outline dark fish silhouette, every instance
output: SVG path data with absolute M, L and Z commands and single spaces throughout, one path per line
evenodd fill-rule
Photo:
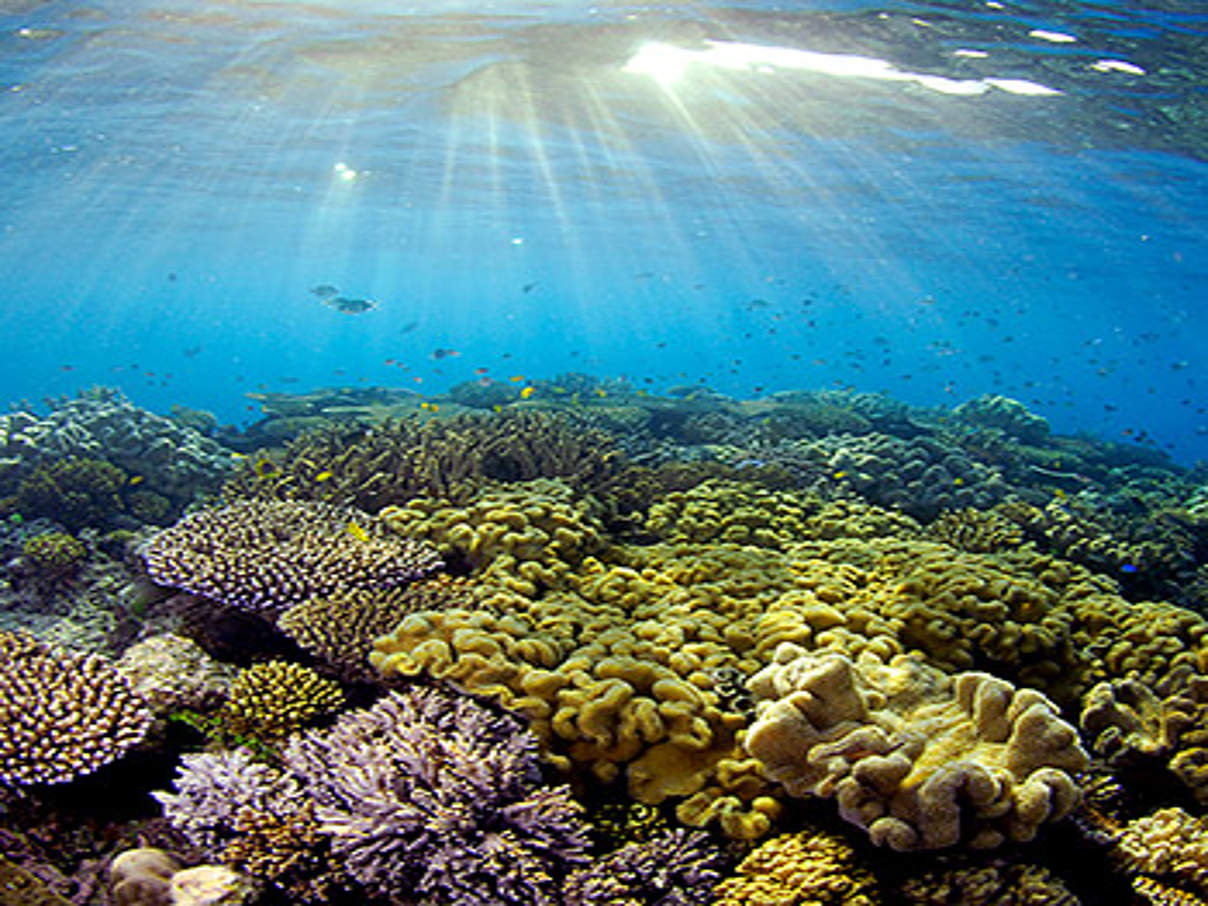
M 377 307 L 377 302 L 373 300 L 349 298 L 338 296 L 324 300 L 324 304 L 328 305 L 343 313 L 358 314 L 369 311 Z
M 320 284 L 311 288 L 310 292 L 321 299 L 326 300 L 338 296 L 339 292 L 338 288 L 330 284 Z

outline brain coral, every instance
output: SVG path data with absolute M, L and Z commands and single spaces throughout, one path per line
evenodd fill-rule
M 149 575 L 157 583 L 181 589 L 247 610 L 281 609 L 316 595 L 326 595 L 342 588 L 384 588 L 401 585 L 429 573 L 440 565 L 435 551 L 418 542 L 399 538 L 371 517 L 359 511 L 323 503 L 292 501 L 242 501 L 220 508 L 203 510 L 190 514 L 171 527 L 158 532 L 139 549 Z
M 145 736 L 153 720 L 150 712 L 108 660 L 96 655 L 54 650 L 27 635 L 0 631 L 0 777 L 0 784 L 13 786 L 44 783 L 63 783 L 90 772 L 122 755 Z
M 1017 690 L 1008 683 L 982 673 L 964 673 L 951 677 L 903 655 L 883 664 L 869 655 L 854 662 L 843 655 L 810 653 L 787 643 L 776 652 L 775 662 L 751 679 L 750 686 L 760 701 L 758 718 L 746 734 L 745 747 L 792 796 L 836 797 L 842 817 L 867 831 L 873 842 L 899 850 L 936 849 L 960 843 L 986 849 L 1007 840 L 1031 840 L 1041 823 L 1061 818 L 1078 804 L 1080 792 L 1068 772 L 1082 770 L 1088 761 L 1073 727 L 1061 720 L 1054 705 L 1035 690 Z

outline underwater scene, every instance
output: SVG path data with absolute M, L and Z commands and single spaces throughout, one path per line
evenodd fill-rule
M 552 0 L 0 0 L 0 873 L 3 906 L 1208 906 L 1208 203 L 1208 6 L 1189 0 L 729 0 L 649 4 Z

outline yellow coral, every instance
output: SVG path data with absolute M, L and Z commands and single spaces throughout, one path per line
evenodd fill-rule
M 781 835 L 762 844 L 744 859 L 736 869 L 736 876 L 722 881 L 714 890 L 714 906 L 875 906 L 882 902 L 875 879 L 869 870 L 861 865 L 853 849 L 841 837 L 821 832 L 804 832 Z
M 309 668 L 287 661 L 272 661 L 257 664 L 240 672 L 232 682 L 228 698 L 218 713 L 218 725 L 225 737 L 249 737 L 264 741 L 280 739 L 321 717 L 339 710 L 344 705 L 344 695 L 337 684 L 320 676 Z

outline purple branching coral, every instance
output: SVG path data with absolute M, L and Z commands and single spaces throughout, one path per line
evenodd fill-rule
M 566 787 L 541 787 L 536 740 L 516 717 L 496 713 L 466 697 L 431 688 L 412 688 L 386 695 L 373 708 L 345 713 L 332 727 L 291 737 L 281 754 L 283 770 L 252 764 L 244 753 L 187 756 L 174 794 L 157 794 L 169 819 L 196 843 L 215 852 L 238 840 L 237 815 L 248 807 L 273 813 L 310 809 L 330 855 L 332 871 L 355 881 L 371 894 L 400 901 L 471 906 L 501 906 L 518 903 L 555 906 L 565 874 L 587 861 L 588 827 Z
M 703 906 L 713 901 L 713 888 L 720 881 L 723 855 L 704 832 L 671 828 L 646 841 L 630 843 L 600 858 L 587 867 L 575 871 L 567 878 L 563 892 L 563 906 L 610 906 L 642 903 L 651 906 Z
M 401 585 L 431 573 L 441 565 L 436 551 L 425 544 L 396 536 L 377 519 L 354 509 L 316 502 L 247 500 L 190 514 L 171 527 L 155 534 L 140 550 L 149 576 L 157 583 L 197 594 L 246 610 L 278 610 L 314 597 L 349 588 L 383 589 Z

